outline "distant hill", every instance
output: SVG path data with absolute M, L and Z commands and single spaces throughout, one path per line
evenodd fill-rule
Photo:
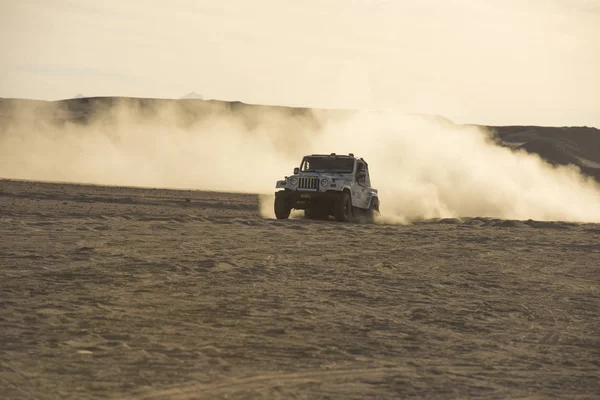
M 538 154 L 547 161 L 555 165 L 567 165 L 572 164 L 581 168 L 582 172 L 600 181 L 600 130 L 592 127 L 551 127 L 529 126 L 493 126 L 489 127 L 504 144 L 515 149 L 521 149 L 531 153 Z
M 290 124 L 307 124 L 317 130 L 321 127 L 320 116 L 331 118 L 343 118 L 355 112 L 351 110 L 329 110 L 293 107 L 259 105 L 213 100 L 202 100 L 197 93 L 193 92 L 180 99 L 168 99 L 109 97 L 76 98 L 51 102 L 36 100 L 14 99 L 0 99 L 0 135 L 17 115 L 27 114 L 29 118 L 42 120 L 59 126 L 66 123 L 87 123 L 100 113 L 107 111 L 118 105 L 129 107 L 143 117 L 152 118 L 159 118 L 161 108 L 167 106 L 178 113 L 178 123 L 183 126 L 190 125 L 218 111 L 232 114 L 241 118 L 248 127 L 256 123 L 254 116 L 267 111 L 282 117 L 290 117 Z M 600 181 L 600 130 L 590 127 L 497 126 L 488 126 L 478 125 L 489 129 L 495 135 L 500 145 L 537 154 L 550 163 L 557 165 L 573 164 L 581 168 L 582 172 Z M 438 116 L 423 116 L 448 123 L 453 122 Z
M 181 97 L 181 99 L 197 99 L 202 100 L 203 98 L 203 96 L 194 91 L 192 92 L 187 94 Z

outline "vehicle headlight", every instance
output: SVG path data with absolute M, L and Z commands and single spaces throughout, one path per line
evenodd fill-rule
M 292 186 L 296 186 L 298 183 L 298 179 L 295 177 L 291 177 L 289 181 Z
M 320 182 L 322 187 L 325 187 L 329 185 L 329 183 L 328 179 L 325 179 L 325 178 L 320 181 L 322 182 Z

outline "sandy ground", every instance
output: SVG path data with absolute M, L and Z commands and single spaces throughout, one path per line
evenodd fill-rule
M 410 226 L 376 224 L 360 225 L 299 219 L 280 221 L 260 217 L 257 196 L 249 195 L 0 181 L 0 391 L 2 399 L 57 399 L 120 398 L 134 399 L 343 398 L 556 398 L 600 398 L 600 225 L 476 219 L 418 223 Z

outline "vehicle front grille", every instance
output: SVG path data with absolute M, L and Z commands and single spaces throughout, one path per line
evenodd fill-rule
M 317 190 L 319 180 L 315 177 L 300 177 L 299 180 L 299 189 Z

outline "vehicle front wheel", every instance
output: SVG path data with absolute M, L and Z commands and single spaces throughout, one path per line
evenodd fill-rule
M 352 207 L 351 198 L 348 192 L 343 192 L 338 199 L 334 207 L 334 214 L 337 221 L 344 222 L 349 222 L 352 217 Z
M 286 203 L 284 198 L 280 197 L 276 197 L 275 200 L 274 204 L 274 208 L 275 214 L 277 219 L 288 219 L 291 212 L 291 207 L 287 204 Z

